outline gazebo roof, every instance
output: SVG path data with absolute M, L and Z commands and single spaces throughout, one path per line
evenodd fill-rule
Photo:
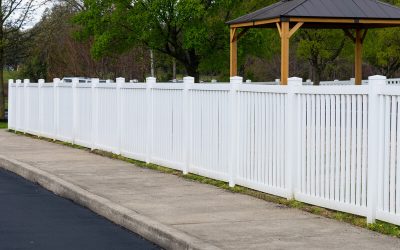
M 272 23 L 272 20 L 280 21 L 282 20 L 303 19 L 307 18 L 311 28 L 312 19 L 320 25 L 315 27 L 326 28 L 336 27 L 334 20 L 338 20 L 339 23 L 353 24 L 354 27 L 359 26 L 374 27 L 391 26 L 398 23 L 389 21 L 400 20 L 400 8 L 389 4 L 374 0 L 283 0 L 279 2 L 230 21 L 226 23 L 232 26 L 241 25 L 237 27 L 256 26 L 267 26 Z M 380 20 L 386 22 L 373 22 L 373 20 Z M 333 20 L 330 22 L 324 22 L 328 19 Z

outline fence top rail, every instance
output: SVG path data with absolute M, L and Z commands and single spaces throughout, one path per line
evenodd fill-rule
M 400 83 L 400 78 L 393 78 L 391 79 L 387 79 L 387 84 L 390 85 L 399 85 Z
M 26 86 L 29 87 L 37 87 L 40 85 L 37 83 L 27 83 Z
M 368 94 L 368 86 L 345 85 L 325 85 L 323 86 L 300 86 L 296 88 L 295 89 L 295 93 L 300 94 L 326 95 L 364 95 Z
M 121 89 L 146 89 L 147 85 L 146 83 L 125 83 L 121 85 Z
M 157 83 L 152 86 L 153 89 L 157 89 L 174 90 L 183 90 L 185 87 L 186 86 L 182 83 Z
M 190 89 L 193 90 L 214 91 L 229 91 L 231 87 L 230 84 L 224 83 L 219 83 L 217 84 L 191 84 Z
M 391 96 L 400 96 L 400 87 L 398 85 L 394 84 L 389 84 L 391 85 L 384 85 L 379 89 L 379 93 L 380 95 Z
M 76 87 L 79 88 L 91 88 L 92 87 L 92 83 L 77 83 Z
M 58 82 L 59 83 L 55 83 L 57 87 L 71 87 L 72 89 L 72 83 Z
M 97 88 L 111 89 L 115 89 L 117 88 L 117 84 L 115 83 L 93 83 L 94 87 Z
M 265 85 L 245 84 L 241 84 L 239 87 L 238 91 L 241 92 L 251 92 L 270 93 L 280 93 L 278 94 L 287 93 L 288 91 L 288 86 L 280 85 Z
M 278 81 L 271 81 L 269 82 L 247 82 L 244 84 L 259 85 L 280 85 L 280 82 Z
M 46 83 L 44 83 L 43 82 L 42 87 L 54 87 L 54 83 L 50 82 Z

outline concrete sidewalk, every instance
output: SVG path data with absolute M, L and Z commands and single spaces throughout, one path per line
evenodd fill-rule
M 400 249 L 400 239 L 390 237 L 343 223 L 264 201 L 244 195 L 232 193 L 218 188 L 193 182 L 174 176 L 136 167 L 128 163 L 99 156 L 85 151 L 9 133 L 0 129 L 0 165 L 25 177 L 38 182 L 50 190 L 84 205 L 115 222 L 137 232 L 152 241 L 166 248 L 223 249 Z

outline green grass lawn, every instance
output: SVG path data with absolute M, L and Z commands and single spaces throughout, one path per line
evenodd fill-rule
M 5 122 L 0 122 L 0 129 L 6 129 L 8 126 L 9 125 Z

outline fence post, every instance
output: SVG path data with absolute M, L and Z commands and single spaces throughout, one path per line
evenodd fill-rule
M 369 77 L 368 122 L 368 179 L 367 181 L 368 185 L 367 189 L 368 191 L 367 202 L 368 200 L 367 208 L 368 206 L 367 223 L 374 223 L 376 219 L 376 214 L 378 197 L 377 192 L 379 182 L 378 177 L 379 167 L 381 163 L 379 161 L 379 150 L 382 146 L 380 142 L 382 137 L 379 124 L 382 122 L 382 114 L 380 111 L 380 100 L 379 96 L 380 90 L 386 83 L 386 77 L 377 75 L 375 76 L 371 76 Z
M 153 140 L 153 100 L 152 89 L 154 84 L 156 84 L 156 78 L 152 77 L 148 77 L 147 79 L 146 77 L 146 95 L 147 123 L 147 130 L 146 157 L 146 162 L 148 165 L 151 161 L 152 156 Z
M 98 108 L 98 104 L 96 88 L 99 82 L 99 80 L 98 78 L 94 78 L 93 80 L 92 78 L 91 89 L 92 112 L 91 123 L 92 121 L 91 128 L 92 133 L 91 136 L 91 149 L 92 151 L 96 149 L 97 136 L 97 132 Z
M 238 109 L 237 100 L 237 92 L 240 86 L 243 82 L 243 78 L 236 76 L 230 78 L 230 140 L 230 144 L 229 167 L 229 186 L 234 187 L 236 183 L 235 182 L 237 174 L 237 167 L 238 161 L 237 162 L 238 139 L 238 118 L 237 113 Z
M 119 154 L 121 154 L 121 143 L 122 129 L 123 119 L 122 114 L 122 110 L 121 91 L 122 87 L 125 82 L 125 78 L 117 78 L 116 81 L 117 101 L 117 138 L 118 140 L 117 145 L 117 149 L 116 153 Z
M 183 98 L 183 143 L 184 157 L 183 174 L 188 174 L 189 170 L 191 153 L 192 146 L 191 148 L 192 132 L 192 126 L 191 103 L 189 90 L 193 87 L 192 86 L 195 82 L 195 81 L 194 77 L 192 77 L 188 76 L 183 78 L 184 83 Z
M 58 136 L 58 112 L 59 108 L 58 95 L 58 88 L 60 83 L 60 79 L 58 78 L 54 78 L 53 81 L 53 101 L 54 103 L 53 108 L 53 112 L 54 112 L 53 116 L 54 122 L 53 120 L 54 132 L 53 139 L 54 141 L 57 140 Z
M 285 157 L 285 178 L 287 193 L 287 199 L 293 199 L 295 194 L 296 184 L 297 165 L 299 161 L 298 144 L 298 139 L 299 141 L 297 130 L 299 123 L 299 114 L 296 91 L 298 87 L 302 85 L 302 78 L 293 77 L 288 79 L 287 94 L 287 98 L 286 121 L 285 132 L 286 130 L 285 142 L 287 151 Z
M 43 132 L 44 128 L 43 129 L 44 119 L 44 114 L 43 95 L 42 90 L 43 92 L 43 86 L 45 82 L 44 79 L 39 79 L 38 82 L 39 101 L 39 136 L 43 136 Z
M 14 112 L 15 114 L 13 103 L 15 103 L 14 96 L 16 96 L 16 94 L 12 95 L 9 93 L 15 93 L 16 89 L 12 89 L 12 85 L 14 81 L 13 79 L 9 79 L 8 84 L 8 128 L 9 130 L 13 129 L 13 125 L 15 131 L 15 126 Z M 14 124 L 10 124 L 13 123 L 14 123 Z
M 79 82 L 79 79 L 74 78 L 73 80 L 72 78 L 72 123 L 73 127 L 72 138 L 72 144 L 75 144 L 76 137 L 78 126 L 78 113 L 77 109 L 78 105 L 77 100 L 77 86 Z
M 30 102 L 30 95 L 28 92 L 28 85 L 30 82 L 30 80 L 28 79 L 24 79 L 24 120 L 23 131 L 25 135 L 28 131 L 29 115 L 28 109 Z

